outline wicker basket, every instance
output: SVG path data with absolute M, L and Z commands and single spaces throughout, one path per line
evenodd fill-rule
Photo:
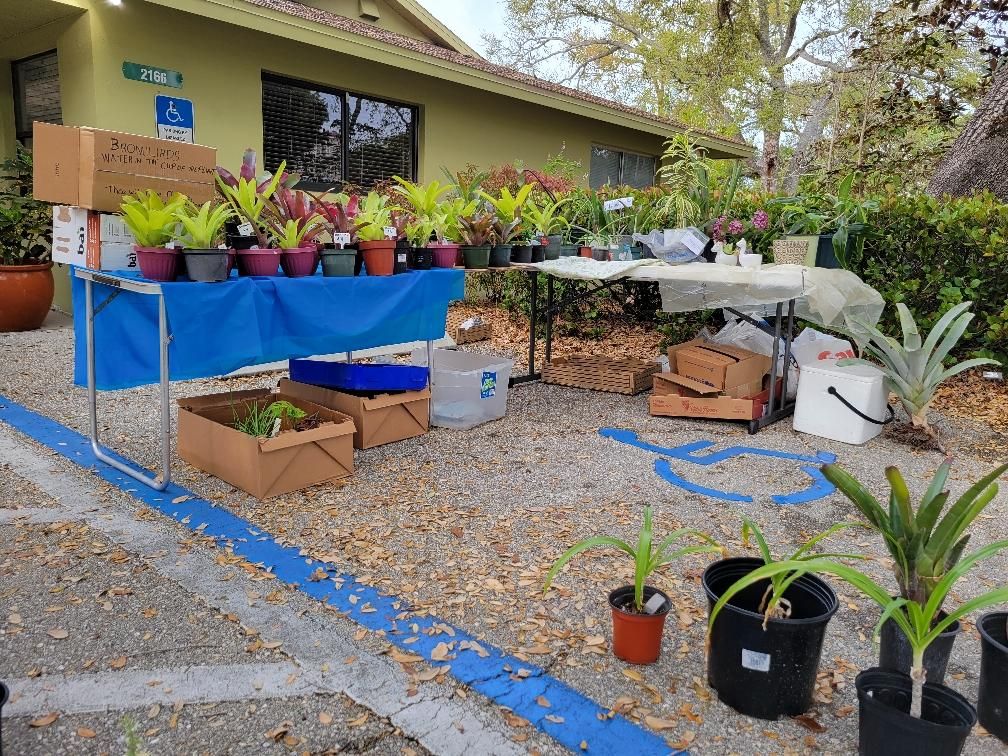
M 773 241 L 772 246 L 773 255 L 775 264 L 787 264 L 804 265 L 809 249 L 809 245 L 807 241 L 803 240 L 778 239 Z

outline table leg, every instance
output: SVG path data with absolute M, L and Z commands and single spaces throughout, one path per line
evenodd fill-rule
M 431 396 L 429 403 L 429 426 L 432 425 L 434 400 L 433 398 L 435 377 L 434 362 L 434 342 L 431 340 L 427 340 L 426 345 L 428 372 L 428 386 Z
M 508 384 L 512 387 L 521 384 L 539 380 L 541 376 L 535 369 L 536 360 L 535 356 L 536 340 L 536 331 L 538 320 L 538 272 L 530 269 L 527 273 L 529 280 L 530 304 L 530 331 L 528 356 L 529 360 L 529 366 L 526 376 L 512 377 Z
M 552 275 L 547 274 L 547 306 L 545 329 L 545 341 L 544 364 L 548 364 L 551 360 L 552 348 L 552 329 L 554 317 L 554 286 L 555 280 Z
M 98 431 L 94 328 L 93 283 L 90 279 L 85 279 L 86 352 L 89 407 L 89 426 L 91 447 L 97 459 L 142 483 L 156 490 L 163 491 L 169 485 L 171 473 L 170 464 L 171 459 L 170 436 L 171 432 L 168 348 L 167 313 L 163 294 L 158 294 L 159 318 L 160 373 L 161 425 L 160 429 L 162 473 L 159 478 L 143 474 L 104 453 L 100 446 Z
M 789 300 L 786 326 L 783 325 L 783 303 L 777 304 L 774 332 L 775 338 L 771 366 L 771 391 L 766 414 L 761 418 L 751 421 L 749 425 L 749 433 L 754 434 L 764 428 L 792 415 L 796 404 L 787 400 L 787 390 L 794 333 L 795 300 Z M 782 335 L 784 340 L 783 359 L 784 369 L 782 379 L 779 406 L 775 389 L 777 370 L 780 363 L 780 342 Z

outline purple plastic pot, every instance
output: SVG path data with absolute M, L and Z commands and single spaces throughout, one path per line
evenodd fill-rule
M 313 275 L 318 264 L 319 259 L 317 250 L 315 246 L 282 250 L 280 263 L 284 273 L 288 278 L 304 277 Z
M 173 248 L 153 248 L 134 246 L 142 276 L 149 280 L 165 282 L 174 281 L 177 275 L 179 252 Z
M 237 249 L 239 274 L 247 276 L 276 276 L 279 268 L 281 249 L 251 249 L 245 250 Z

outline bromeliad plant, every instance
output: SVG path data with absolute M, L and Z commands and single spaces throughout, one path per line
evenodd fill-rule
M 474 247 L 486 246 L 494 240 L 494 227 L 495 215 L 488 213 L 482 214 L 478 213 L 476 215 L 458 218 L 460 240 L 464 245 Z
M 441 198 L 452 189 L 452 185 L 444 185 L 435 180 L 426 185 L 422 185 L 406 180 L 399 176 L 393 176 L 394 180 L 400 185 L 394 189 L 408 202 L 416 216 L 432 216 L 437 209 Z
M 643 521 L 635 548 L 623 540 L 609 536 L 597 536 L 583 540 L 570 548 L 555 561 L 547 574 L 544 586 L 544 593 L 548 591 L 553 580 L 562 568 L 578 554 L 595 547 L 606 547 L 618 549 L 628 555 L 635 563 L 634 590 L 634 608 L 641 613 L 644 607 L 644 588 L 648 577 L 658 569 L 686 555 L 709 553 L 724 553 L 724 549 L 708 535 L 697 530 L 689 528 L 675 530 L 655 546 L 652 523 L 653 509 L 649 506 L 644 509 Z M 674 548 L 681 541 L 690 537 L 699 539 L 703 544 Z
M 359 205 L 356 219 L 358 224 L 357 234 L 359 241 L 380 241 L 386 239 L 385 228 L 392 225 L 392 212 L 395 208 L 389 205 L 387 198 L 372 190 Z
M 315 194 L 311 194 L 316 203 L 321 221 L 335 240 L 335 234 L 342 233 L 349 234 L 351 243 L 356 242 L 356 235 L 361 225 L 357 222 L 360 199 L 357 194 L 349 195 L 341 193 L 328 201 Z
M 997 479 L 1008 470 L 1008 464 L 1001 465 L 985 476 L 948 507 L 949 491 L 944 489 L 951 467 L 947 459 L 937 470 L 919 504 L 913 507 L 905 479 L 894 465 L 885 470 L 891 488 L 888 506 L 884 506 L 855 478 L 835 463 L 822 466 L 823 475 L 850 499 L 866 519 L 869 526 L 881 535 L 894 562 L 893 569 L 901 598 L 922 606 L 929 603 L 940 583 L 958 564 L 970 538 L 966 531 L 998 493 Z M 936 610 L 943 608 L 939 600 Z
M 236 213 L 252 226 L 260 248 L 267 248 L 269 244 L 268 234 L 261 219 L 269 201 L 280 186 L 291 188 L 298 182 L 298 176 L 286 173 L 286 160 L 281 163 L 274 175 L 266 174 L 262 177 L 256 178 L 256 154 L 254 150 L 249 149 L 244 153 L 242 166 L 238 178 L 221 166 L 216 167 L 216 179 L 219 189 Z
M 901 302 L 896 304 L 903 333 L 903 345 L 885 335 L 873 325 L 855 319 L 854 323 L 871 338 L 862 351 L 878 360 L 880 364 L 853 358 L 841 360 L 839 366 L 865 364 L 880 369 L 885 375 L 891 391 L 895 393 L 909 415 L 914 426 L 923 428 L 941 448 L 937 434 L 928 424 L 927 414 L 939 385 L 949 378 L 969 369 L 984 365 L 1000 364 L 993 360 L 984 358 L 969 359 L 945 369 L 944 361 L 966 331 L 974 315 L 968 311 L 973 302 L 963 302 L 950 309 L 936 324 L 923 342 L 915 320 L 906 305 Z
M 492 223 L 493 229 L 494 242 L 499 245 L 504 246 L 509 246 L 516 242 L 522 235 L 522 222 L 517 219 L 507 223 L 498 218 L 494 218 Z
M 522 219 L 522 213 L 531 192 L 534 187 L 532 184 L 525 184 L 513 195 L 507 187 L 502 187 L 498 197 L 494 197 L 484 191 L 480 191 L 480 197 L 494 207 L 497 216 L 500 220 L 506 223 L 516 219 Z
M 182 194 L 174 193 L 166 203 L 157 193 L 151 189 L 124 196 L 121 205 L 124 223 L 135 238 L 137 246 L 151 248 L 165 247 L 174 237 L 177 225 L 179 212 L 185 208 L 187 200 Z
M 239 416 L 237 408 L 232 404 L 232 410 L 234 419 L 233 428 L 254 437 L 271 437 L 286 424 L 290 426 L 305 418 L 307 413 L 284 399 L 267 404 L 251 401 L 246 403 L 246 411 L 244 416 Z
M 426 215 L 406 224 L 406 234 L 411 246 L 415 248 L 424 248 L 429 244 L 435 228 L 435 219 Z
M 222 204 L 212 209 L 212 203 L 208 201 L 201 206 L 196 205 L 190 201 L 178 208 L 175 218 L 185 231 L 180 238 L 184 247 L 188 249 L 212 249 L 216 246 L 225 223 L 234 216 L 230 205 Z
M 567 218 L 560 214 L 559 210 L 571 201 L 569 197 L 565 197 L 553 202 L 546 198 L 540 206 L 534 200 L 528 202 L 523 211 L 523 217 L 535 230 L 541 236 L 548 236 L 562 233 L 569 225 Z

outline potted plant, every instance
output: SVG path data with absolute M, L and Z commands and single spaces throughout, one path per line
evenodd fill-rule
M 177 274 L 179 251 L 167 245 L 174 237 L 178 222 L 177 213 L 185 206 L 187 198 L 176 192 L 165 203 L 155 191 L 147 190 L 124 196 L 121 206 L 124 223 L 136 241 L 134 248 L 143 277 L 155 281 L 173 281 Z
M 589 249 L 591 258 L 597 261 L 608 261 L 610 258 L 610 238 L 607 234 L 599 232 L 589 232 L 584 239 L 585 244 Z
M 523 210 L 523 218 L 532 225 L 538 235 L 546 238 L 546 259 L 557 259 L 560 255 L 560 247 L 564 244 L 563 233 L 569 226 L 568 220 L 558 212 L 564 205 L 570 203 L 570 196 L 554 201 L 545 198 L 542 205 L 537 204 L 534 200 L 530 200 Z
M 350 196 L 340 193 L 333 200 L 327 201 L 317 195 L 311 195 L 316 200 L 320 221 L 329 233 L 332 241 L 325 244 L 321 253 L 323 277 L 345 277 L 354 276 L 358 271 L 355 265 L 358 252 L 356 234 L 359 226 L 356 221 L 359 205 L 359 197 L 355 194 Z
M 824 465 L 823 475 L 849 498 L 865 518 L 869 526 L 881 535 L 893 560 L 893 573 L 899 588 L 898 597 L 922 605 L 929 604 L 938 584 L 955 567 L 964 551 L 970 536 L 966 531 L 997 493 L 996 479 L 1008 469 L 1008 464 L 995 468 L 948 507 L 949 491 L 943 490 L 951 468 L 947 459 L 936 471 L 925 494 L 916 507 L 912 504 L 908 487 L 898 468 L 894 466 L 885 469 L 891 489 L 888 506 L 883 507 L 861 483 L 836 464 Z M 907 674 L 914 663 L 912 645 L 895 621 L 882 621 L 879 668 Z M 942 684 L 955 639 L 960 629 L 959 622 L 952 622 L 929 644 L 927 656 L 922 660 L 929 681 Z M 935 621 L 944 621 L 946 617 L 939 600 L 934 611 Z
M 466 269 L 484 269 L 488 267 L 490 254 L 490 244 L 493 239 L 493 231 L 494 215 L 489 213 L 478 213 L 472 216 L 459 218 L 459 228 L 462 241 L 462 252 Z
M 772 600 L 779 598 L 794 582 L 816 574 L 829 574 L 847 582 L 881 607 L 882 613 L 875 633 L 888 620 L 895 621 L 909 641 L 913 658 L 910 676 L 875 668 L 860 672 L 855 681 L 860 705 L 859 753 L 871 756 L 892 754 L 894 733 L 898 733 L 899 752 L 931 756 L 957 756 L 976 720 L 976 711 L 964 697 L 939 683 L 927 683 L 923 660 L 928 647 L 950 627 L 971 612 L 1008 601 L 1008 586 L 1001 586 L 974 598 L 942 617 L 940 608 L 954 586 L 975 564 L 1008 548 L 1008 539 L 991 544 L 965 556 L 936 583 L 926 603 L 891 596 L 889 591 L 861 572 L 828 556 L 803 561 L 793 560 L 766 565 L 746 576 L 728 588 L 712 611 L 711 622 L 734 596 L 760 581 L 783 577 L 774 587 Z
M 267 223 L 281 251 L 281 268 L 288 277 L 301 277 L 314 274 L 319 262 L 319 247 L 318 238 L 325 227 L 318 203 L 306 192 L 288 189 L 282 182 L 267 203 L 266 214 Z
M 188 277 L 193 281 L 202 282 L 219 282 L 227 279 L 230 271 L 230 252 L 225 246 L 217 246 L 225 222 L 232 217 L 233 213 L 229 205 L 222 204 L 213 209 L 209 201 L 200 206 L 188 201 L 176 210 L 176 219 L 184 232 L 177 237 L 181 243 Z
M 437 210 L 432 216 L 435 226 L 436 241 L 430 244 L 434 255 L 434 266 L 441 268 L 450 268 L 458 264 L 458 260 L 461 238 L 459 218 L 472 216 L 476 212 L 479 202 L 475 200 L 466 201 L 459 196 L 451 200 L 446 200 L 440 203 Z
M 978 697 L 978 718 L 981 725 L 996 737 L 1008 744 L 1008 612 L 994 612 L 983 616 L 976 625 L 981 637 L 981 666 Z
M 274 176 L 267 175 L 260 180 L 255 177 L 255 152 L 247 149 L 240 174 L 237 178 L 221 166 L 217 167 L 216 179 L 218 187 L 235 212 L 244 222 L 239 228 L 240 237 L 256 236 L 256 243 L 246 248 L 240 241 L 236 248 L 239 270 L 242 275 L 267 276 L 276 275 L 280 260 L 281 249 L 271 246 L 263 215 L 269 201 L 283 181 L 286 186 L 296 182 L 297 177 L 285 173 L 286 161 L 282 162 Z
M 794 581 L 785 573 L 750 580 L 751 576 L 761 574 L 765 565 L 776 564 L 761 530 L 749 518 L 743 518 L 743 542 L 747 545 L 750 535 L 755 537 L 762 558 L 739 557 L 724 559 L 710 565 L 703 574 L 702 582 L 710 607 L 707 641 L 707 679 L 722 702 L 744 714 L 769 720 L 802 714 L 811 706 L 826 626 L 838 608 L 837 597 L 828 584 L 811 574 Z M 817 558 L 810 550 L 839 530 L 855 525 L 851 523 L 839 523 L 803 544 L 784 563 L 794 564 Z M 741 591 L 736 587 L 744 584 L 747 590 Z
M 409 225 L 416 218 L 411 214 L 400 209 L 393 209 L 391 213 L 390 227 L 396 240 L 394 268 L 394 274 L 405 273 L 409 268 L 409 263 L 411 248 L 407 230 Z
M 406 180 L 399 176 L 392 177 L 400 185 L 393 189 L 408 202 L 412 209 L 413 213 L 416 217 L 430 217 L 438 210 L 443 196 L 452 189 L 452 185 L 444 185 L 435 180 L 426 185 L 422 185 Z
M 519 233 L 521 221 L 516 219 L 506 223 L 498 217 L 493 220 L 494 239 L 495 243 L 491 250 L 489 266 L 494 268 L 509 267 L 512 255 L 513 242 Z
M 393 275 L 395 269 L 396 229 L 390 225 L 392 221 L 392 207 L 388 206 L 386 198 L 374 191 L 370 191 L 357 211 L 359 246 L 368 275 L 379 276 Z
M 724 551 L 710 536 L 694 529 L 685 528 L 673 531 L 655 547 L 652 524 L 652 508 L 648 505 L 644 510 L 643 520 L 635 547 L 620 539 L 608 536 L 600 536 L 584 539 L 567 550 L 554 562 L 547 574 L 544 586 L 544 593 L 548 591 L 556 575 L 575 556 L 593 547 L 606 547 L 618 549 L 633 559 L 635 569 L 634 584 L 614 589 L 608 597 L 613 619 L 613 653 L 619 658 L 632 664 L 650 664 L 658 660 L 665 618 L 672 605 L 671 599 L 663 591 L 645 584 L 649 576 L 665 565 L 685 555 L 720 552 Z M 686 537 L 696 537 L 704 544 L 672 548 Z
M 408 224 L 406 229 L 411 248 L 409 254 L 408 265 L 410 269 L 421 270 L 430 270 L 433 264 L 433 250 L 429 247 L 435 226 L 435 221 L 429 216 L 422 216 Z
M 0 332 L 35 330 L 41 326 L 51 308 L 54 294 L 51 255 L 52 211 L 49 205 L 32 198 L 32 154 L 17 144 L 15 157 L 0 164 Z
M 525 184 L 513 195 L 507 186 L 501 188 L 497 198 L 481 190 L 480 195 L 484 201 L 494 208 L 496 218 L 503 226 L 507 226 L 517 220 L 521 229 L 513 235 L 514 246 L 511 261 L 518 262 L 531 262 L 532 258 L 530 245 L 531 233 L 521 226 L 523 209 L 533 188 L 533 184 Z

